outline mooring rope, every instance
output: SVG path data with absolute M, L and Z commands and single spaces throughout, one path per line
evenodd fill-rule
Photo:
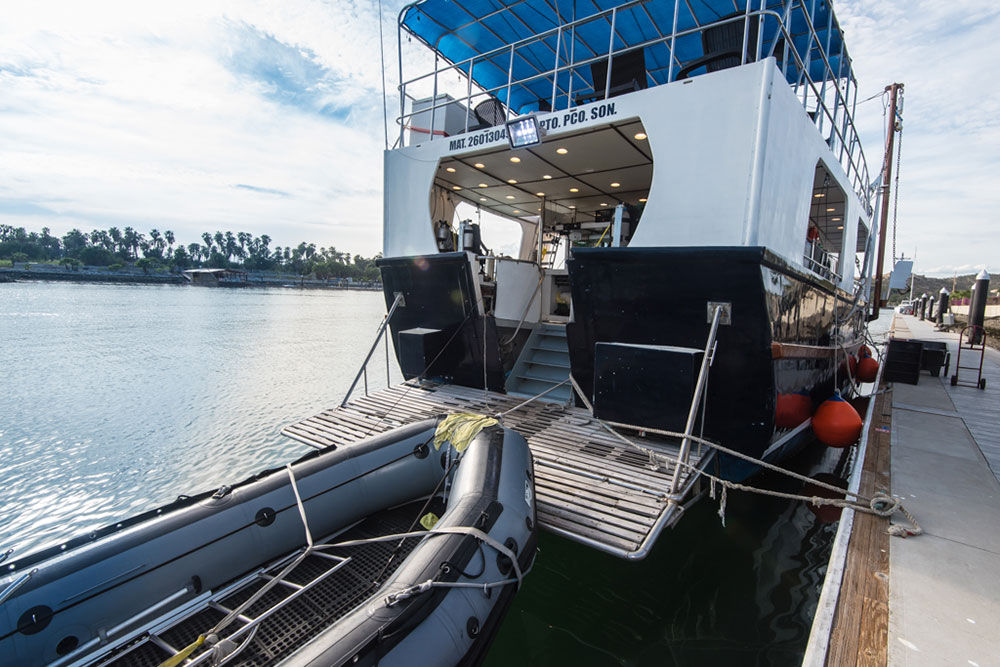
M 856 500 L 803 495 L 763 489 L 723 479 L 700 469 L 695 465 L 663 454 L 633 441 L 617 431 L 609 424 L 599 418 L 591 417 L 600 425 L 630 447 L 646 454 L 650 461 L 651 467 L 669 469 L 670 466 L 679 465 L 708 479 L 712 485 L 711 498 L 715 498 L 714 489 L 716 484 L 723 486 L 720 504 L 720 516 L 724 524 L 726 490 L 730 489 L 791 500 L 805 501 L 817 506 L 834 506 L 885 517 L 901 511 L 913 528 L 907 528 L 901 525 L 891 525 L 888 530 L 890 535 L 904 537 L 920 535 L 923 531 L 913 516 L 903 505 L 900 499 L 883 492 L 877 492 L 871 497 L 811 478 L 744 453 L 729 448 L 700 436 L 627 424 L 621 426 L 675 438 L 684 438 L 775 472 L 845 496 L 853 496 Z M 593 415 L 593 408 L 571 374 L 568 378 Z M 540 394 L 496 416 L 501 418 L 538 398 Z

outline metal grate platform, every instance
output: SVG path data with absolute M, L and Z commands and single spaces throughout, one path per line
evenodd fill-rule
M 638 558 L 645 556 L 661 529 L 678 519 L 694 478 L 682 470 L 679 491 L 673 499 L 669 494 L 675 466 L 653 468 L 648 457 L 607 432 L 586 410 L 537 400 L 507 415 L 502 421 L 527 439 L 535 461 L 537 512 L 540 525 L 555 533 L 621 557 Z M 406 383 L 351 400 L 346 406 L 334 408 L 284 428 L 282 434 L 316 447 L 343 446 L 402 425 L 444 413 L 466 412 L 497 414 L 520 404 L 523 398 L 452 385 Z M 679 450 L 678 442 L 642 437 L 641 445 L 675 459 Z M 692 451 L 691 464 L 699 465 L 705 463 L 696 451 Z

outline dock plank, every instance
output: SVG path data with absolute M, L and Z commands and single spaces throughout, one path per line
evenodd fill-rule
M 889 550 L 888 519 L 861 512 L 855 514 L 844 573 L 832 628 L 826 665 L 839 667 L 849 665 L 886 665 L 888 653 L 888 612 Z M 876 492 L 889 490 L 891 413 L 892 393 L 888 391 L 877 395 L 861 478 L 859 493 L 869 497 Z
M 494 414 L 518 408 L 504 417 L 504 424 L 525 436 L 535 459 L 535 483 L 539 525 L 564 536 L 584 542 L 597 542 L 612 549 L 630 552 L 638 549 L 659 520 L 677 507 L 668 497 L 675 467 L 679 444 L 658 437 L 640 439 L 642 445 L 668 458 L 653 467 L 645 454 L 628 446 L 609 432 L 585 410 L 556 403 L 537 401 L 523 405 L 524 398 L 456 386 L 425 382 L 398 385 L 357 397 L 347 403 L 285 427 L 282 434 L 317 447 L 347 447 L 368 437 L 407 424 L 446 413 L 467 412 Z M 685 484 L 691 476 L 685 469 L 680 477 Z M 690 463 L 697 465 L 701 457 L 695 454 Z

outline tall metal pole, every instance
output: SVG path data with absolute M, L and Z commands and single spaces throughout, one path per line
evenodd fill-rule
M 903 84 L 893 83 L 885 89 L 890 92 L 889 124 L 883 168 L 881 215 L 877 260 L 877 265 L 874 288 L 874 296 L 870 320 L 877 319 L 882 303 L 882 293 L 886 230 L 889 211 L 892 164 L 895 136 L 897 131 L 896 126 L 897 95 L 903 90 Z

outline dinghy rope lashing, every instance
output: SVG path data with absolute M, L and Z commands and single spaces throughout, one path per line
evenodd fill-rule
M 210 646 L 210 651 L 194 659 L 195 664 L 210 659 L 213 665 L 223 665 L 247 647 L 256 632 L 256 625 L 249 636 L 238 646 L 230 639 L 218 637 L 220 633 L 295 569 L 311 554 L 322 550 L 417 538 L 423 539 L 438 535 L 458 534 L 475 538 L 481 549 L 483 544 L 490 546 L 509 561 L 515 577 L 493 582 L 476 583 L 466 582 L 442 582 L 431 579 L 390 594 L 383 599 L 387 607 L 402 600 L 435 588 L 481 588 L 485 593 L 491 588 L 514 584 L 520 589 L 524 577 L 530 570 L 522 572 L 516 553 L 510 548 L 479 529 L 468 526 L 450 526 L 440 527 L 435 524 L 431 529 L 323 544 L 315 544 L 308 523 L 307 517 L 291 464 L 285 464 L 306 538 L 306 547 L 281 570 L 245 601 L 230 612 L 208 631 L 200 635 L 196 640 L 173 656 L 160 663 L 159 667 L 178 667 L 202 646 Z M 469 436 L 461 450 L 465 450 L 474 436 L 483 428 L 497 423 L 497 420 L 481 415 L 464 414 L 465 421 L 454 420 L 451 432 L 462 426 L 471 431 L 469 416 L 478 418 L 484 423 Z M 445 478 L 460 458 L 456 458 L 445 472 Z

